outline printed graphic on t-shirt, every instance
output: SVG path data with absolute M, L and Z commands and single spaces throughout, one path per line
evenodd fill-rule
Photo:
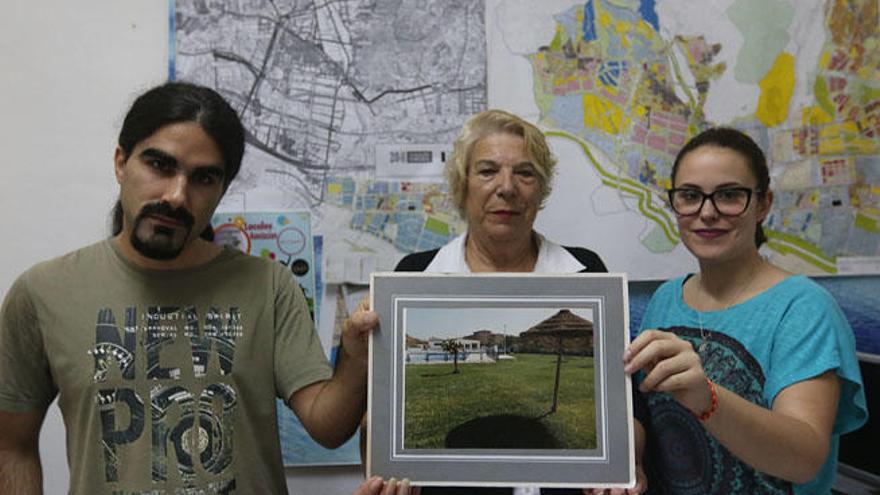
M 95 345 L 87 352 L 94 357 L 94 382 L 99 410 L 104 479 L 118 493 L 167 493 L 162 489 L 170 480 L 175 487 L 208 489 L 210 493 L 232 493 L 236 487 L 231 468 L 233 461 L 233 439 L 238 393 L 228 376 L 233 370 L 237 338 L 244 336 L 240 308 L 234 307 L 224 311 L 213 307 L 202 310 L 192 306 L 164 306 L 146 307 L 128 306 L 118 313 L 108 307 L 98 310 L 95 331 Z M 126 477 L 121 453 L 137 442 L 142 445 L 145 434 L 151 449 L 151 485 L 127 490 L 134 482 Z
M 725 494 L 736 493 L 786 494 L 793 493 L 791 483 L 762 473 L 740 461 L 710 435 L 695 416 L 666 393 L 648 393 L 646 398 L 650 412 L 650 436 L 656 442 L 650 447 L 653 452 L 648 458 L 655 459 L 658 465 L 650 467 L 655 476 L 662 478 L 663 493 L 690 495 Z M 765 376 L 759 364 L 740 342 L 723 333 L 686 327 L 662 328 L 690 342 L 698 349 L 702 346 L 701 358 L 706 375 L 717 384 L 762 407 L 767 407 L 763 394 Z

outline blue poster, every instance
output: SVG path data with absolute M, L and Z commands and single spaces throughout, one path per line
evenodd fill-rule
M 304 293 L 317 328 L 320 313 L 321 285 L 320 273 L 322 237 L 311 235 L 310 212 L 271 212 L 249 213 L 238 212 L 234 213 L 216 213 L 212 220 L 216 244 L 232 247 L 252 255 L 274 260 L 289 268 Z M 360 463 L 357 434 L 344 445 L 336 449 L 326 449 L 312 440 L 297 417 L 283 401 L 277 399 L 276 404 L 283 461 L 285 466 L 326 465 L 348 465 Z M 331 363 L 335 365 L 335 351 L 331 355 Z

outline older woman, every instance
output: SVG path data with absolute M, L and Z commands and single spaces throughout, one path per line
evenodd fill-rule
M 458 273 L 479 272 L 535 272 L 550 273 L 603 272 L 607 271 L 601 259 L 593 252 L 584 248 L 564 247 L 554 243 L 533 230 L 534 219 L 550 194 L 555 162 L 543 135 L 535 126 L 512 114 L 499 110 L 488 110 L 471 117 L 462 128 L 446 168 L 446 176 L 451 197 L 468 226 L 468 231 L 439 249 L 408 255 L 397 266 L 397 271 L 417 271 Z
M 649 416 L 638 418 L 648 432 L 649 485 L 663 493 L 829 493 L 836 468 L 838 435 L 857 429 L 867 418 L 864 393 L 857 365 L 852 332 L 837 304 L 825 290 L 804 276 L 794 275 L 762 259 L 757 249 L 766 239 L 761 226 L 772 205 L 769 172 L 763 152 L 747 135 L 731 128 L 705 130 L 686 144 L 674 162 L 669 200 L 677 219 L 682 241 L 699 262 L 700 272 L 665 282 L 654 295 L 643 318 L 642 329 L 625 354 L 626 371 L 638 374 L 639 389 L 646 394 Z
M 550 193 L 556 160 L 551 153 L 543 134 L 537 127 L 510 113 L 499 110 L 488 110 L 471 117 L 463 126 L 445 170 L 451 198 L 468 225 L 467 231 L 439 249 L 411 254 L 401 260 L 395 270 L 455 273 L 486 272 L 530 272 L 553 273 L 606 272 L 606 267 L 597 254 L 585 248 L 561 246 L 547 239 L 533 229 L 535 218 Z M 538 493 L 538 489 L 476 488 L 424 487 L 421 494 L 485 494 Z M 543 493 L 580 493 L 580 491 L 544 490 Z

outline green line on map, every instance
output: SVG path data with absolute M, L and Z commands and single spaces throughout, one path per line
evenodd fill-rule
M 836 260 L 826 255 L 816 246 L 804 240 L 791 235 L 768 229 L 765 229 L 765 233 L 768 239 L 768 247 L 782 254 L 791 254 L 796 256 L 813 266 L 827 273 L 837 273 Z
M 600 175 L 603 184 L 628 193 L 638 198 L 638 210 L 645 217 L 657 223 L 663 231 L 666 238 L 674 245 L 679 242 L 679 237 L 671 219 L 665 211 L 656 207 L 651 200 L 652 191 L 636 181 L 611 174 L 601 166 L 589 150 L 586 144 L 579 138 L 563 131 L 547 131 L 546 136 L 557 137 L 568 139 L 577 143 Z

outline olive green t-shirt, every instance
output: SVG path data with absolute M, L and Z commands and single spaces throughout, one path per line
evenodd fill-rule
M 208 264 L 190 269 L 166 271 L 140 269 L 126 260 L 109 239 L 33 267 L 16 280 L 0 309 L 0 410 L 19 412 L 45 409 L 57 395 L 65 423 L 72 494 L 209 493 L 274 494 L 287 492 L 280 453 L 275 397 L 286 400 L 301 387 L 330 377 L 332 373 L 313 327 L 305 300 L 292 275 L 279 264 L 226 249 Z

